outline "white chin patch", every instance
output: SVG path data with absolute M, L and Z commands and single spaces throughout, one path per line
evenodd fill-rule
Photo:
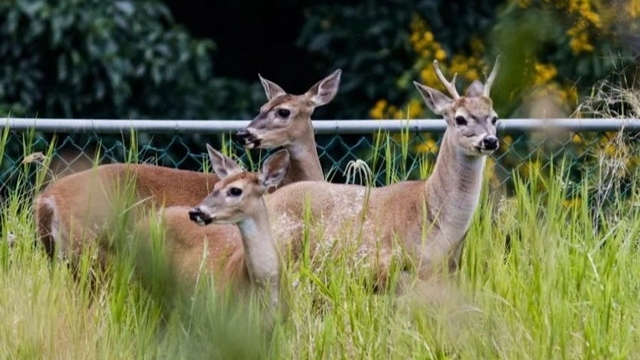
M 487 150 L 484 149 L 478 146 L 474 146 L 473 149 L 469 155 L 473 156 L 473 155 L 477 156 L 480 155 L 480 156 L 489 154 L 488 153 Z

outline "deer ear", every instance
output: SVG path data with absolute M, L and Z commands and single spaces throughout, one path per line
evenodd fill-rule
M 340 82 L 341 74 L 341 69 L 338 69 L 325 78 L 314 85 L 306 92 L 305 96 L 313 102 L 315 106 L 321 106 L 326 104 L 333 100 L 338 90 Z
M 287 172 L 288 172 L 290 159 L 287 149 L 283 149 L 278 151 L 265 160 L 259 175 L 259 181 L 265 190 L 271 187 L 279 185 L 284 178 Z
M 415 81 L 414 80 L 414 84 L 421 95 L 426 104 L 435 114 L 439 115 L 443 114 L 446 109 L 450 106 L 453 100 L 441 92 L 432 88 L 423 85 Z
M 207 149 L 208 153 L 212 166 L 214 172 L 218 177 L 223 178 L 243 171 L 243 169 L 235 162 L 212 147 L 208 144 L 206 144 Z
M 266 96 L 268 100 L 270 100 L 278 96 L 286 94 L 286 92 L 278 85 L 273 82 L 268 80 L 264 78 L 259 74 L 258 74 L 262 85 L 265 91 Z
M 466 92 L 466 96 L 469 97 L 478 97 L 483 95 L 484 90 L 484 86 L 481 81 L 478 80 L 474 80 L 468 88 Z

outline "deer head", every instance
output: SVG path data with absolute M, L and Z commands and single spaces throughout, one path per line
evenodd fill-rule
M 236 135 L 236 140 L 248 148 L 272 148 L 288 145 L 298 139 L 302 138 L 305 133 L 313 133 L 308 129 L 312 127 L 310 118 L 315 108 L 329 103 L 336 95 L 340 82 L 341 70 L 339 69 L 311 87 L 304 95 L 292 95 L 285 92 L 281 87 L 259 75 L 262 84 L 268 99 L 267 103 L 261 107 L 260 112 L 245 129 L 240 129 Z
M 289 155 L 287 150 L 280 150 L 266 159 L 259 173 L 246 172 L 235 162 L 207 144 L 207 149 L 214 172 L 220 177 L 220 181 L 216 183 L 212 191 L 202 202 L 189 212 L 190 219 L 200 225 L 207 225 L 212 223 L 223 224 L 238 223 L 261 210 L 262 198 L 268 189 L 279 184 L 286 174 L 289 164 Z
M 433 63 L 434 69 L 439 79 L 451 96 L 451 98 L 439 91 L 415 82 L 414 83 L 428 107 L 436 114 L 442 115 L 447 122 L 448 132 L 453 132 L 453 137 L 465 155 L 472 156 L 490 155 L 500 146 L 496 134 L 496 123 L 498 119 L 490 97 L 490 90 L 498 71 L 500 58 L 498 57 L 492 71 L 484 85 L 479 80 L 475 80 L 468 88 L 465 96 L 460 96 L 455 88 L 456 73 L 450 82 L 446 80 L 439 67 L 436 59 Z

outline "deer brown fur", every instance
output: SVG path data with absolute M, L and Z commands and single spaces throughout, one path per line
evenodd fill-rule
M 116 209 L 113 201 L 126 187 L 130 194 L 129 205 L 137 208 L 130 214 L 136 218 L 145 207 L 158 208 L 162 206 L 194 206 L 207 195 L 218 180 L 216 175 L 141 164 L 112 164 L 101 166 L 61 178 L 48 186 L 35 200 L 36 225 L 38 234 L 49 256 L 65 256 L 68 252 L 78 253 L 86 242 L 93 240 L 120 216 L 122 209 Z M 337 92 L 341 71 L 337 70 L 314 85 L 304 95 L 292 95 L 287 93 L 277 84 L 260 77 L 269 102 L 261 107 L 260 112 L 245 130 L 239 131 L 238 138 L 248 147 L 269 148 L 283 146 L 290 152 L 291 166 L 280 186 L 303 180 L 323 180 L 322 172 L 318 158 L 310 116 L 315 108 L 331 101 Z M 177 216 L 175 210 L 168 210 L 166 216 Z M 283 116 L 282 110 L 288 111 L 287 116 Z
M 287 150 L 280 150 L 266 159 L 259 174 L 244 171 L 233 161 L 207 145 L 209 154 L 214 171 L 221 179 L 206 198 L 209 199 L 206 216 L 192 208 L 176 206 L 164 209 L 161 214 L 166 253 L 172 268 L 182 282 L 192 285 L 203 270 L 214 277 L 216 286 L 220 289 L 230 287 L 239 292 L 249 289 L 258 288 L 268 293 L 271 303 L 276 307 L 280 301 L 280 285 L 281 257 L 272 234 L 267 208 L 263 198 L 268 189 L 279 184 L 284 178 L 289 166 L 289 156 Z M 216 229 L 215 236 L 210 236 L 191 220 L 203 225 L 214 223 L 207 229 Z M 140 222 L 139 226 L 142 234 L 149 222 Z M 185 222 L 191 222 L 192 227 L 184 227 Z
M 206 196 L 218 180 L 216 175 L 192 171 L 179 170 L 143 164 L 108 164 L 63 177 L 46 188 L 35 200 L 36 227 L 41 240 L 48 254 L 53 257 L 58 246 L 58 256 L 64 256 L 68 250 L 75 254 L 83 247 L 83 243 L 100 235 L 102 231 L 112 225 L 128 206 L 115 200 L 120 197 L 132 206 L 150 207 L 197 204 L 200 196 Z
M 459 262 L 463 242 L 479 200 L 486 157 L 498 148 L 496 133 L 497 116 L 489 96 L 490 89 L 499 67 L 497 62 L 485 85 L 478 81 L 472 82 L 465 96 L 458 95 L 453 81 L 447 82 L 435 61 L 434 66 L 436 73 L 450 93 L 451 98 L 434 89 L 415 83 L 425 102 L 434 113 L 443 115 L 447 125 L 433 173 L 428 179 L 419 181 L 405 181 L 379 188 L 311 181 L 295 183 L 277 191 L 267 198 L 269 212 L 272 216 L 275 236 L 281 246 L 291 247 L 295 258 L 300 254 L 306 226 L 311 225 L 310 246 L 313 252 L 323 247 L 337 249 L 356 242 L 360 253 L 372 260 L 378 285 L 385 286 L 392 262 L 397 259 L 403 269 L 415 268 L 421 278 L 427 278 L 445 269 L 455 271 Z M 208 198 L 195 208 L 206 214 Z M 311 224 L 304 222 L 308 213 Z

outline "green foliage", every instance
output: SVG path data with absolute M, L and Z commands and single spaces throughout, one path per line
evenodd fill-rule
M 418 14 L 426 19 L 432 29 L 450 53 L 466 47 L 470 38 L 491 26 L 498 2 L 489 0 L 479 1 L 464 0 L 453 3 L 441 0 L 367 0 L 346 5 L 342 3 L 321 3 L 308 8 L 306 14 L 307 18 L 300 35 L 299 44 L 307 49 L 314 57 L 314 63 L 320 73 L 339 67 L 344 71 L 340 92 L 332 104 L 339 118 L 368 118 L 369 110 L 378 99 L 386 99 L 391 103 L 403 103 L 414 90 L 411 81 L 400 81 L 407 70 L 415 66 L 415 56 L 409 40 L 411 34 L 410 25 L 414 14 Z
M 5 103 L 0 109 L 5 114 L 46 117 L 89 118 L 157 118 L 194 119 L 209 118 L 229 104 L 222 102 L 236 96 L 235 92 L 246 92 L 249 88 L 235 84 L 220 99 L 211 97 L 211 93 L 221 89 L 222 82 L 213 80 L 211 54 L 214 48 L 213 41 L 193 39 L 185 29 L 175 24 L 166 6 L 159 0 L 134 1 L 130 0 L 109 1 L 87 0 L 46 1 L 42 0 L 16 0 L 0 2 L 0 75 L 0 104 Z
M 634 63 L 630 46 L 623 41 L 625 32 L 617 27 L 615 19 L 609 21 L 606 12 L 616 8 L 606 4 L 598 7 L 591 1 L 589 7 L 575 8 L 574 1 L 562 1 L 551 3 L 533 1 L 525 7 L 512 2 L 499 12 L 497 20 L 488 39 L 489 46 L 493 52 L 508 55 L 501 73 L 502 85 L 506 90 L 498 93 L 496 101 L 504 106 L 504 116 L 528 116 L 526 109 L 517 109 L 527 97 L 532 95 L 532 87 L 543 85 L 548 88 L 556 84 L 565 89 L 572 88 L 581 96 L 588 96 L 592 87 L 599 81 L 627 69 Z M 553 69 L 553 75 L 542 79 L 535 66 L 540 64 L 549 64 Z M 569 112 L 575 109 L 579 99 L 566 99 L 561 92 L 551 93 L 552 96 L 560 95 Z M 635 21 L 622 12 L 618 18 L 621 23 Z M 585 37 L 581 38 L 576 29 L 580 26 Z M 594 18 L 599 21 L 593 20 L 596 25 L 586 21 Z
M 548 175 L 536 171 L 528 179 L 516 178 L 515 197 L 492 202 L 485 191 L 468 234 L 460 271 L 453 282 L 416 282 L 412 292 L 399 297 L 393 292 L 374 294 L 364 286 L 371 270 L 357 259 L 357 242 L 334 254 L 329 248 L 322 256 L 288 262 L 284 270 L 293 281 L 288 283 L 295 295 L 289 317 L 275 324 L 271 333 L 264 329 L 256 302 L 244 302 L 228 294 L 216 294 L 208 281 L 166 311 L 162 306 L 163 292 L 148 291 L 154 286 L 168 286 L 163 275 L 156 273 L 137 281 L 126 255 L 113 264 L 99 289 L 91 293 L 84 277 L 74 279 L 65 263 L 51 262 L 34 245 L 33 213 L 29 210 L 29 188 L 18 186 L 2 208 L 0 239 L 0 306 L 7 321 L 0 323 L 0 358 L 48 358 L 113 359 L 288 358 L 356 358 L 387 359 L 600 358 L 613 359 L 633 357 L 640 349 L 638 297 L 640 286 L 637 238 L 640 234 L 639 189 L 633 184 L 628 201 L 615 201 L 610 208 L 592 208 L 587 201 L 567 203 L 566 170 L 556 166 Z M 585 200 L 591 187 L 605 187 L 611 184 L 591 178 L 580 185 L 577 193 Z M 134 264 L 156 270 L 154 261 L 139 261 Z M 593 212 L 605 221 L 595 227 Z M 84 252 L 81 257 L 89 263 L 92 253 Z
M 370 0 L 353 4 L 321 3 L 310 7 L 298 42 L 314 56 L 319 71 L 342 66 L 344 73 L 341 95 L 334 103 L 340 118 L 365 118 L 380 99 L 404 111 L 410 99 L 417 97 L 410 80 L 428 82 L 423 71 L 430 71 L 434 53 L 416 51 L 412 37 L 418 35 L 410 27 L 416 16 L 425 22 L 437 45 L 445 51 L 439 60 L 446 73 L 467 64 L 477 75 L 459 76 L 459 88 L 464 87 L 487 71 L 497 54 L 502 54 L 504 63 L 492 96 L 500 117 L 531 116 L 528 101 L 534 90 L 543 90 L 533 95 L 557 98 L 558 106 L 567 114 L 577 106 L 577 96 L 587 94 L 591 86 L 615 71 L 619 72 L 633 64 L 632 30 L 637 24 L 637 15 L 631 10 L 629 1 L 620 2 L 619 6 L 595 2 L 559 1 L 463 1 L 453 2 L 434 0 L 411 1 L 407 0 Z M 475 39 L 483 52 L 473 49 Z M 392 110 L 384 116 L 394 117 Z

